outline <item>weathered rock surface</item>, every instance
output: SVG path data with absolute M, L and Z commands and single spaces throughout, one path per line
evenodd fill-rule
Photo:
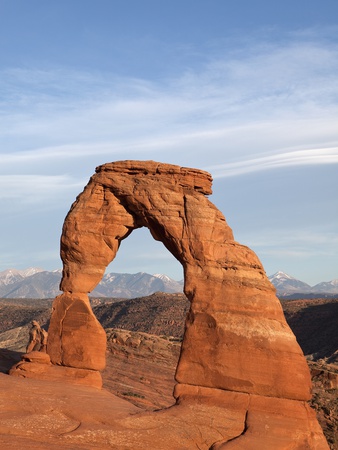
M 145 412 L 130 403 L 103 390 L 57 382 L 29 379 L 23 379 L 0 374 L 1 405 L 0 422 L 0 447 L 8 449 L 102 449 L 124 450 L 133 449 L 183 450 L 233 448 L 244 450 L 257 449 L 275 450 L 288 449 L 328 449 L 323 445 L 321 431 L 314 418 L 314 413 L 302 402 L 290 400 L 266 398 L 249 394 L 192 386 L 179 386 L 176 392 L 178 404 L 170 408 L 153 412 Z
M 105 434 L 105 443 L 110 442 L 113 448 L 154 448 L 158 449 L 221 448 L 255 449 L 260 448 L 289 449 L 328 449 L 327 444 L 315 416 L 306 403 L 311 396 L 310 374 L 302 352 L 285 320 L 281 306 L 258 258 L 251 250 L 234 241 L 233 235 L 222 214 L 206 197 L 211 191 L 211 177 L 207 172 L 148 161 L 123 161 L 100 166 L 72 207 L 65 220 L 61 241 L 61 255 L 63 262 L 62 295 L 55 300 L 49 331 L 48 352 L 53 363 L 80 369 L 101 370 L 104 363 L 105 347 L 103 333 L 91 310 L 87 295 L 98 284 L 107 266 L 115 256 L 121 241 L 137 228 L 147 226 L 155 240 L 160 240 L 183 265 L 185 277 L 184 291 L 191 303 L 176 375 L 177 383 L 175 393 L 177 404 L 168 410 L 131 415 L 110 423 L 110 428 Z M 100 442 L 80 427 L 69 435 L 70 442 L 77 445 L 85 439 L 89 445 Z
M 174 338 L 166 338 L 146 333 L 115 329 L 107 329 L 107 363 L 106 368 L 102 373 L 103 387 L 116 395 L 129 401 L 135 405 L 148 410 L 160 409 L 172 406 L 175 402 L 173 395 L 175 383 L 174 377 L 180 350 L 180 343 Z
M 106 334 L 93 313 L 87 295 L 66 293 L 59 296 L 54 300 L 52 309 L 53 319 L 49 327 L 50 335 L 47 342 L 48 364 L 43 364 L 41 352 L 32 352 L 23 356 L 23 360 L 17 364 L 11 369 L 10 374 L 16 376 L 49 380 L 64 380 L 76 384 L 81 384 L 102 388 L 102 378 L 99 371 L 105 368 Z M 52 338 L 59 333 L 59 339 Z
M 90 305 L 88 296 L 80 293 L 64 293 L 56 298 L 53 304 L 52 317 L 49 328 L 49 336 L 47 346 L 47 351 L 51 358 L 52 363 L 76 368 L 80 368 L 99 371 L 104 369 L 105 365 L 106 334 L 103 328 L 93 313 Z
M 304 400 L 310 399 L 311 384 L 309 372 L 301 350 L 285 320 L 280 304 L 259 260 L 251 250 L 234 241 L 232 232 L 221 212 L 205 197 L 211 192 L 211 176 L 207 172 L 148 161 L 124 161 L 102 165 L 96 169 L 96 173 L 73 205 L 65 220 L 61 241 L 61 254 L 64 264 L 61 288 L 67 295 L 87 294 L 96 286 L 102 277 L 107 266 L 115 256 L 121 241 L 135 229 L 144 226 L 148 227 L 154 238 L 161 241 L 183 265 L 185 276 L 185 293 L 192 304 L 186 322 L 186 330 L 176 376 L 177 382 L 268 396 Z M 60 359 L 60 348 L 66 353 L 69 346 L 76 345 L 77 339 L 73 336 L 73 343 L 65 344 L 66 337 L 60 330 L 60 318 L 64 312 L 57 315 L 54 311 L 49 332 L 53 347 L 49 346 L 48 351 L 52 361 L 71 366 L 76 365 L 76 358 Z M 83 351 L 81 357 L 86 361 L 92 358 L 92 350 Z
M 158 293 L 148 297 L 125 301 L 123 312 L 118 308 L 118 320 L 115 320 L 116 304 L 104 305 L 96 299 L 93 311 L 104 327 L 104 323 L 119 327 L 123 326 L 124 330 L 107 329 L 107 362 L 105 370 L 102 372 L 103 388 L 143 408 L 152 410 L 172 406 L 175 402 L 173 391 L 175 383 L 174 377 L 179 354 L 179 344 L 174 336 L 183 337 L 184 319 L 187 312 L 184 296 L 180 297 L 176 294 L 162 294 Z M 307 361 L 311 370 L 313 386 L 313 396 L 310 404 L 314 409 L 331 450 L 338 450 L 338 390 L 334 388 L 334 382 L 338 369 L 334 364 L 326 364 L 324 360 L 316 362 Z M 18 352 L 24 353 L 27 346 L 28 324 L 19 333 L 14 329 L 0 334 L 0 371 L 7 373 L 10 368 L 22 358 Z M 15 306 L 13 305 L 3 317 L 2 324 L 11 322 L 14 327 L 23 320 L 30 323 L 31 319 L 36 316 L 27 310 L 27 319 L 17 316 Z M 299 301 L 281 302 L 288 318 L 289 312 L 298 308 Z M 319 334 L 317 347 L 312 343 L 314 353 L 323 354 L 327 345 L 327 340 L 324 346 Z M 337 300 L 327 299 L 321 307 L 328 309 L 331 303 L 333 314 Z M 301 309 L 312 308 L 314 300 L 301 301 Z M 327 339 L 334 341 L 337 327 L 328 330 L 324 327 L 325 321 L 324 317 L 323 330 L 333 332 Z M 304 328 L 307 316 L 296 314 Z M 297 341 L 302 342 L 301 328 L 297 327 Z M 177 322 L 175 326 L 168 322 L 168 317 Z M 24 300 L 25 304 L 33 304 L 34 300 Z M 146 334 L 153 331 L 158 336 Z M 327 355 L 331 355 L 332 351 L 329 347 Z M 35 311 L 40 311 L 38 303 Z M 318 329 L 318 333 L 324 332 Z M 101 306 L 105 306 L 102 311 Z
M 21 356 L 21 361 L 12 367 L 9 372 L 10 375 L 23 378 L 32 378 L 42 380 L 67 382 L 76 385 L 83 385 L 95 387 L 99 389 L 102 387 L 102 378 L 99 372 L 95 370 L 90 370 L 78 368 L 53 365 L 48 354 L 36 351 L 33 351 L 29 353 Z
M 114 401 L 114 396 L 108 397 L 107 403 L 102 403 L 105 396 L 100 398 L 101 411 L 100 424 L 96 412 L 92 421 L 88 408 L 92 407 L 96 409 L 97 396 L 100 392 L 90 389 L 83 391 L 69 389 L 68 384 L 54 383 L 53 389 L 47 388 L 51 383 L 47 381 L 32 380 L 35 387 L 32 389 L 31 380 L 18 379 L 23 385 L 13 384 L 4 376 L 2 385 L 0 376 L 0 389 L 7 389 L 3 397 L 5 406 L 0 415 L 0 447 L 17 449 L 18 448 L 112 448 L 120 450 L 118 437 L 124 428 L 110 422 L 106 426 L 105 431 L 115 438 L 109 444 L 103 440 L 101 434 L 106 412 L 120 414 L 119 408 L 123 405 Z M 170 348 L 178 345 L 157 336 L 123 330 L 107 330 L 108 342 L 107 367 L 103 373 L 104 387 L 113 393 L 145 408 L 155 409 L 171 406 L 174 402 L 172 395 L 174 384 L 174 374 L 178 356 L 176 350 Z M 69 444 L 71 430 L 63 436 L 59 429 L 65 425 L 65 418 L 70 417 L 83 427 L 91 439 L 91 445 L 80 444 L 74 445 Z M 237 404 L 233 412 L 232 420 L 227 419 L 227 435 L 234 435 L 236 430 L 242 432 L 242 412 Z M 199 422 L 189 425 L 177 421 L 173 433 L 191 436 L 190 426 L 198 426 Z M 2 424 L 8 424 L 8 418 L 13 425 L 9 436 L 8 428 L 1 428 Z M 210 399 L 208 408 L 210 415 L 216 411 Z M 196 448 L 193 438 L 186 448 Z M 71 402 L 79 406 L 75 416 Z M 178 445 L 168 445 L 169 449 L 183 449 Z M 142 445 L 143 438 L 141 434 L 138 448 L 145 449 Z M 149 431 L 146 427 L 141 433 L 146 435 Z M 6 401 L 7 395 L 12 399 L 8 405 Z M 191 400 L 190 409 L 194 408 L 195 403 Z M 32 405 L 41 405 L 33 411 Z M 125 411 L 124 416 L 127 420 L 129 413 Z M 266 429 L 259 431 L 266 436 Z M 264 419 L 264 426 L 268 425 L 268 420 Z M 305 430 L 310 425 L 305 421 Z M 86 402 L 82 400 L 86 392 Z M 279 423 L 279 432 L 283 431 Z M 163 427 L 169 426 L 164 421 Z M 300 448 L 317 448 L 309 446 Z M 45 396 L 49 401 L 46 405 Z M 205 432 L 206 427 L 200 428 Z M 206 445 L 200 449 L 207 449 Z M 332 450 L 337 448 L 333 444 Z M 37 409 L 40 415 L 35 414 Z M 22 392 L 25 388 L 24 397 Z M 175 412 L 176 407 L 171 409 Z M 304 430 L 299 430 L 303 434 Z M 92 442 L 97 439 L 97 443 Z

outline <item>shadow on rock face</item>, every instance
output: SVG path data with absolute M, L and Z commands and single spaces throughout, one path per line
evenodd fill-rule
M 14 351 L 3 348 L 0 348 L 0 372 L 6 374 L 13 365 L 17 363 L 21 360 L 21 355 L 24 353 L 20 352 Z

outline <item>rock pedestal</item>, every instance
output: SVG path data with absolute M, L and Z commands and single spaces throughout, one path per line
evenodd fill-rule
M 90 305 L 88 295 L 81 293 L 74 294 L 68 293 L 64 293 L 54 300 L 52 311 L 52 318 L 49 329 L 49 336 L 53 336 L 48 340 L 47 351 L 53 364 L 83 369 L 98 371 L 103 370 L 105 366 L 106 334 L 104 330 L 94 315 Z M 55 336 L 59 337 L 57 340 Z
M 11 368 L 9 375 L 22 378 L 30 378 L 49 381 L 50 382 L 65 382 L 76 385 L 81 385 L 90 386 L 101 389 L 102 385 L 102 377 L 98 371 L 62 366 L 52 364 L 49 355 L 45 353 L 34 351 L 30 352 L 30 353 L 22 355 L 21 361 Z

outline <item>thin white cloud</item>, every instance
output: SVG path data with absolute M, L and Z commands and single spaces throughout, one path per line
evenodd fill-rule
M 300 150 L 286 152 L 268 156 L 260 157 L 232 163 L 206 167 L 206 170 L 212 172 L 214 178 L 218 178 L 241 175 L 256 172 L 280 168 L 311 165 L 334 164 L 338 164 L 338 147 L 333 148 L 327 148 Z
M 17 200 L 24 204 L 31 204 L 40 203 L 59 196 L 70 190 L 79 189 L 86 183 L 75 180 L 68 176 L 62 175 L 55 176 L 51 175 L 0 175 L 0 201 Z
M 277 257 L 281 259 L 287 257 L 291 259 L 294 258 L 304 258 L 324 256 L 328 257 L 331 256 L 335 256 L 333 250 L 328 248 L 318 249 L 311 247 L 298 248 L 300 249 L 294 248 L 295 249 L 290 248 L 286 248 L 265 250 L 261 250 L 260 253 L 261 258 L 267 257 Z
M 63 69 L 43 70 L 11 69 L 2 73 L 0 84 L 6 94 L 0 105 L 0 148 L 3 173 L 8 173 L 8 167 L 13 164 L 31 173 L 33 162 L 36 170 L 45 173 L 56 161 L 60 166 L 72 159 L 83 162 L 88 157 L 105 157 L 109 160 L 130 154 L 136 158 L 141 153 L 155 159 L 203 168 L 214 166 L 218 176 L 222 173 L 236 175 L 255 169 L 261 164 L 266 170 L 296 164 L 308 164 L 311 158 L 309 154 L 301 156 L 296 153 L 314 148 L 320 149 L 337 146 L 338 137 L 337 126 L 338 106 L 336 100 L 338 96 L 338 49 L 335 44 L 324 41 L 313 34 L 301 40 L 289 40 L 275 44 L 254 42 L 243 52 L 232 52 L 212 58 L 203 66 L 192 68 L 174 79 L 152 81 L 118 77 L 113 74 L 84 73 Z M 311 160 L 322 163 L 323 159 L 319 157 Z
M 250 233 L 245 234 L 244 240 L 253 248 L 257 249 L 260 255 L 272 255 L 280 257 L 288 255 L 299 256 L 330 255 L 335 256 L 338 243 L 338 232 L 326 225 L 316 229 L 310 228 L 306 229 L 302 226 L 297 228 L 287 229 L 262 229 L 254 235 Z

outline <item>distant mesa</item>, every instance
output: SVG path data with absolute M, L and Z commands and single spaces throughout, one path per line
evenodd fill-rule
M 232 232 L 223 215 L 206 197 L 211 194 L 212 179 L 208 172 L 150 161 L 120 161 L 99 166 L 85 188 L 73 204 L 64 222 L 61 240 L 61 256 L 63 263 L 62 294 L 54 300 L 49 330 L 48 352 L 52 364 L 47 365 L 49 377 L 59 379 L 62 368 L 67 381 L 84 380 L 97 386 L 99 373 L 105 366 L 106 334 L 91 310 L 88 296 L 103 278 L 106 268 L 114 258 L 122 241 L 138 228 L 147 227 L 154 239 L 162 242 L 184 268 L 184 292 L 190 302 L 180 356 L 176 372 L 175 406 L 160 412 L 127 415 L 115 422 L 114 445 L 118 448 L 155 448 L 159 449 L 202 448 L 215 450 L 259 448 L 280 449 L 329 449 L 314 412 L 307 403 L 311 396 L 311 378 L 304 355 L 286 321 L 280 304 L 259 260 L 253 251 L 235 241 Z M 42 376 L 43 367 L 38 372 L 35 365 L 30 375 L 27 365 L 25 376 Z M 183 422 L 184 432 L 178 432 Z

